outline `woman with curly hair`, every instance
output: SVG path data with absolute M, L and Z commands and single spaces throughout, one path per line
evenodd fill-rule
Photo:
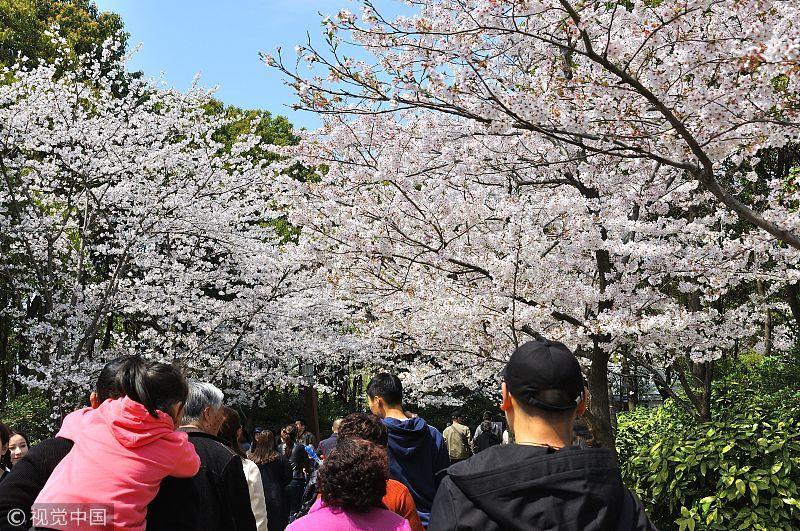
M 338 440 L 336 448 L 319 468 L 318 483 L 321 495 L 308 514 L 289 525 L 286 531 L 307 531 L 323 529 L 333 531 L 411 531 L 408 521 L 395 513 L 384 508 L 381 501 L 386 492 L 386 484 L 389 474 L 387 450 L 372 442 L 359 438 L 344 438 Z

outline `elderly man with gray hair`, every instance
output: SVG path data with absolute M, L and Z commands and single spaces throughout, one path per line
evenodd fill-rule
M 211 383 L 190 381 L 188 394 L 180 430 L 187 432 L 191 442 L 200 458 L 201 465 L 197 475 L 189 479 L 173 479 L 163 482 L 156 498 L 157 508 L 155 520 L 149 513 L 147 529 L 169 529 L 171 521 L 191 520 L 193 527 L 199 531 L 221 531 L 225 530 L 254 531 L 258 528 L 251 507 L 249 490 L 241 459 L 217 435 L 224 418 L 222 409 L 224 397 L 223 393 Z

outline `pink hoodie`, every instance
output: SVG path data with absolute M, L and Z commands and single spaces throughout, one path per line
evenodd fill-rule
M 318 530 L 333 531 L 412 531 L 409 522 L 401 516 L 391 511 L 381 508 L 374 508 L 365 513 L 349 512 L 337 507 L 329 506 L 319 497 L 306 515 L 296 520 L 287 527 L 285 531 L 314 531 Z
M 113 504 L 113 529 L 144 530 L 147 507 L 157 493 L 161 480 L 167 476 L 180 477 L 192 477 L 199 471 L 200 460 L 186 433 L 175 431 L 172 417 L 158 410 L 158 419 L 150 415 L 142 404 L 125 397 L 117 400 L 108 399 L 96 409 L 87 408 L 76 411 L 66 416 L 58 436 L 74 441 L 73 449 L 57 466 L 34 503 L 33 509 L 34 521 L 37 517 L 37 505 L 44 504 Z M 70 517 L 65 525 L 58 523 L 54 525 L 52 520 L 38 524 L 47 528 L 70 530 L 103 528 Z

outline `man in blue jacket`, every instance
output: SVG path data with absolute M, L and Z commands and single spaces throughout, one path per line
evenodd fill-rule
M 381 372 L 369 382 L 366 391 L 371 412 L 382 419 L 388 430 L 389 439 L 390 475 L 407 486 L 413 498 L 423 525 L 427 526 L 431 508 L 440 480 L 440 473 L 450 465 L 448 451 L 441 433 L 435 428 L 427 424 L 424 419 L 407 415 L 402 407 L 403 397 L 402 384 L 396 375 Z

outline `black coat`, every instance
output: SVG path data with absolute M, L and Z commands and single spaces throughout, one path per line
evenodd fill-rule
M 0 531 L 17 531 L 30 528 L 30 515 L 32 505 L 58 463 L 69 453 L 73 446 L 73 441 L 62 438 L 47 439 L 38 444 L 31 447 L 27 454 L 15 465 L 13 471 L 0 484 Z M 18 513 L 25 517 L 25 521 L 20 521 L 18 526 L 10 525 L 8 515 L 13 511 L 12 521 Z
M 258 465 L 260 472 L 264 492 L 268 518 L 268 527 L 270 531 L 283 531 L 288 522 L 289 512 L 289 501 L 285 490 L 292 478 L 292 471 L 288 459 L 280 454 L 276 459 L 269 463 L 263 463 Z
M 543 447 L 512 444 L 487 448 L 469 459 L 449 467 L 434 500 L 428 531 L 484 530 L 495 531 L 654 531 L 655 527 L 649 522 L 640 502 L 622 483 L 619 466 L 613 453 L 606 449 L 581 449 L 571 446 L 557 451 Z
M 163 482 L 156 497 L 150 505 L 157 509 L 153 515 L 148 511 L 147 523 L 147 531 L 171 529 L 175 522 L 183 522 L 198 531 L 256 531 L 256 521 L 251 509 L 249 489 L 243 469 L 241 458 L 228 447 L 221 439 L 203 432 L 187 430 L 190 442 L 194 445 L 201 462 L 199 473 L 192 478 L 184 479 L 171 478 Z
M 307 453 L 302 443 L 296 441 L 288 458 L 292 472 L 292 479 L 299 480 L 305 482 L 306 476 L 306 471 L 308 471 L 310 467 L 310 461 Z

